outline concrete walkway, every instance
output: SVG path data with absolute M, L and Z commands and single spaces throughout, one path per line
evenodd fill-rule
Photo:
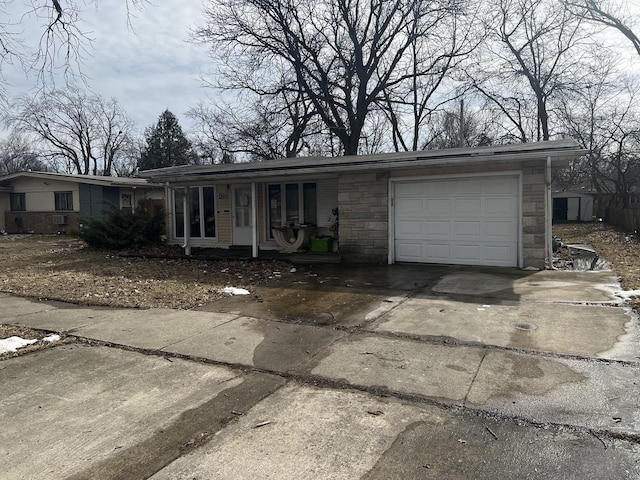
M 77 342 L 0 362 L 0 423 L 0 457 L 8 468 L 2 478 L 328 478 L 575 479 L 640 479 L 640 342 L 637 319 L 615 293 L 619 288 L 610 272 L 540 272 L 533 274 L 513 271 L 396 266 L 373 272 L 325 266 L 288 281 L 261 287 L 254 300 L 236 297 L 195 311 L 85 308 L 0 295 L 0 322 L 67 334 Z M 288 315 L 277 314 L 287 307 L 287 298 L 293 305 Z

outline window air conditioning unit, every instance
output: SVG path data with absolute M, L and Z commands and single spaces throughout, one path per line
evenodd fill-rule
M 53 218 L 53 223 L 56 225 L 66 225 L 67 221 L 67 216 L 65 215 L 54 215 Z

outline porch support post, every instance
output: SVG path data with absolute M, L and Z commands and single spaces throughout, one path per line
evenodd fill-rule
M 553 262 L 553 250 L 552 227 L 552 201 L 551 178 L 551 158 L 549 155 L 546 160 L 545 173 L 545 239 L 546 261 L 548 269 L 554 269 Z
M 184 242 L 183 247 L 185 250 L 185 255 L 190 257 L 191 253 L 190 232 L 191 217 L 190 219 L 190 189 L 187 185 L 185 188 L 184 186 L 183 205 L 183 214 L 184 236 Z
M 256 183 L 252 181 L 251 186 L 251 197 L 252 201 L 251 208 L 251 214 L 252 236 L 252 257 L 257 259 L 258 255 L 258 233 L 257 216 L 257 212 Z

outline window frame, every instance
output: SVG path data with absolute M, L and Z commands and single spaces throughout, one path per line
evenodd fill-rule
M 54 191 L 54 205 L 55 211 L 60 212 L 66 212 L 74 210 L 73 205 L 73 191 Z M 69 207 L 71 208 L 64 208 Z
M 217 239 L 218 218 L 217 213 L 216 185 L 190 185 L 188 186 L 178 187 L 172 188 L 172 206 L 173 216 L 172 234 L 175 239 L 183 239 L 185 233 L 183 230 L 179 236 L 178 229 L 183 229 L 184 212 L 182 210 L 182 196 L 188 187 L 190 191 L 191 195 L 191 204 L 187 207 L 193 210 L 193 206 L 197 204 L 198 209 L 197 220 L 192 219 L 192 230 L 190 234 L 190 239 L 209 240 Z M 208 197 L 212 201 L 212 205 L 207 206 L 205 203 L 205 189 L 212 189 Z M 199 234 L 194 236 L 193 231 L 196 220 Z M 211 223 L 205 220 L 213 214 L 212 229 Z M 180 213 L 181 221 L 178 221 L 178 213 Z M 197 196 L 193 195 L 197 190 Z M 180 209 L 176 208 L 179 203 Z M 205 221 L 201 221 L 204 217 Z
M 302 181 L 276 182 L 271 182 L 266 184 L 265 192 L 267 209 L 266 208 L 267 218 L 267 238 L 273 239 L 272 226 L 276 227 L 280 227 L 288 224 L 288 216 L 291 211 L 287 207 L 287 186 L 291 186 L 295 185 L 297 189 L 297 203 L 298 213 L 297 217 L 300 225 L 312 225 L 305 216 L 308 211 L 305 201 L 305 185 L 311 184 L 315 193 L 315 223 L 312 224 L 317 226 L 318 220 L 318 185 L 317 181 L 310 181 L 300 180 Z M 279 198 L 280 222 L 273 222 L 272 214 L 274 209 L 271 208 L 271 187 L 279 186 Z
M 26 212 L 26 197 L 25 193 L 21 192 L 13 193 L 13 191 L 10 195 L 10 212 Z M 19 199 L 17 203 L 16 204 L 16 199 Z

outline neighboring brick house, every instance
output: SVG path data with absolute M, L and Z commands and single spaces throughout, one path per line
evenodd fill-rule
M 173 167 L 143 172 L 139 176 L 164 184 L 169 242 L 183 244 L 189 253 L 191 246 L 228 248 L 235 245 L 251 245 L 255 257 L 260 249 L 282 248 L 282 237 L 300 238 L 300 232 L 310 229 L 317 235 L 330 235 L 338 227 L 340 256 L 343 260 L 382 263 L 411 262 L 544 268 L 551 252 L 551 221 L 552 209 L 550 185 L 551 168 L 563 167 L 584 153 L 574 141 L 563 140 L 515 145 L 326 158 L 322 157 L 305 157 L 249 163 Z
M 20 172 L 0 177 L 0 229 L 10 233 L 42 233 L 73 232 L 78 231 L 83 220 L 101 217 L 108 201 L 122 209 L 133 208 L 140 200 L 145 199 L 158 206 L 163 206 L 164 189 L 157 185 L 150 185 L 145 179 L 62 174 L 45 172 Z

